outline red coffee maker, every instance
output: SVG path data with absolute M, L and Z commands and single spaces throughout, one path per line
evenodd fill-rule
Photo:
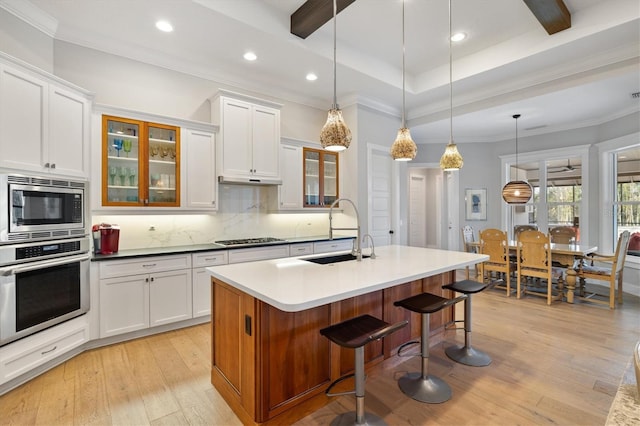
M 94 252 L 97 254 L 101 254 L 106 255 L 116 253 L 118 252 L 119 238 L 120 229 L 118 225 L 114 225 L 103 223 L 92 226 L 92 232 L 94 243 Z

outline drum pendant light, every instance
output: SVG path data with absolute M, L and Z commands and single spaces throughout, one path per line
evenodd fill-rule
M 350 129 L 347 126 L 342 116 L 342 112 L 337 104 L 336 85 L 336 21 L 337 7 L 336 0 L 333 0 L 334 39 L 333 54 L 333 74 L 334 79 L 333 94 L 333 103 L 328 112 L 328 117 L 326 122 L 321 131 L 320 138 L 320 142 L 323 148 L 330 151 L 342 151 L 349 147 L 352 137 Z
M 391 147 L 391 154 L 394 160 L 399 161 L 409 161 L 415 159 L 417 152 L 417 147 L 411 136 L 410 131 L 406 126 L 405 115 L 405 31 L 405 0 L 403 0 L 402 5 L 402 90 L 403 94 L 402 103 L 402 126 L 398 131 L 397 136 Z
M 457 147 L 453 140 L 453 112 L 452 89 L 452 49 L 451 45 L 452 27 L 452 13 L 451 0 L 449 0 L 449 83 L 450 105 L 450 140 L 440 160 L 440 166 L 443 171 L 453 171 L 458 170 L 463 167 L 463 159 L 461 155 L 458 151 Z
M 505 202 L 509 204 L 526 204 L 530 199 L 532 195 L 532 188 L 528 182 L 519 180 L 515 180 L 507 183 L 502 190 L 502 196 Z M 516 171 L 518 168 L 518 128 L 517 121 L 521 114 L 516 114 L 512 116 L 516 121 Z

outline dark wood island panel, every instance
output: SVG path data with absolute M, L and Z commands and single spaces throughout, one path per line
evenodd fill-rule
M 331 401 L 323 392 L 332 381 L 353 370 L 353 351 L 333 345 L 318 333 L 320 329 L 358 315 L 368 313 L 391 323 L 406 319 L 410 322 L 409 326 L 380 341 L 367 345 L 365 352 L 365 361 L 369 366 L 395 355 L 395 349 L 401 344 L 420 335 L 420 316 L 394 306 L 394 301 L 425 291 L 449 297 L 452 293 L 440 287 L 453 281 L 455 272 L 448 272 L 298 312 L 284 312 L 216 278 L 212 278 L 212 364 L 211 381 L 243 423 L 250 424 L 293 422 Z M 454 309 L 448 308 L 431 316 L 432 344 L 440 342 L 443 338 L 445 324 L 454 320 Z

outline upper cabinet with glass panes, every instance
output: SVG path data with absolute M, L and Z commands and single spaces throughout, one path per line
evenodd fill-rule
M 103 120 L 102 200 L 102 206 L 158 206 L 175 207 L 179 206 L 179 151 L 179 127 L 104 115 Z

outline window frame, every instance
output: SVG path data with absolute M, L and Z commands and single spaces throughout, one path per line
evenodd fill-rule
M 600 172 L 600 185 L 599 189 L 601 214 L 599 223 L 600 231 L 600 240 L 599 252 L 606 253 L 614 253 L 617 237 L 614 235 L 615 223 L 617 216 L 614 212 L 614 204 L 616 204 L 617 165 L 616 158 L 618 153 L 633 148 L 640 147 L 640 132 L 639 132 L 595 144 L 599 151 L 598 156 Z M 636 256 L 626 256 L 625 266 L 631 266 L 635 269 L 640 269 L 640 257 Z

